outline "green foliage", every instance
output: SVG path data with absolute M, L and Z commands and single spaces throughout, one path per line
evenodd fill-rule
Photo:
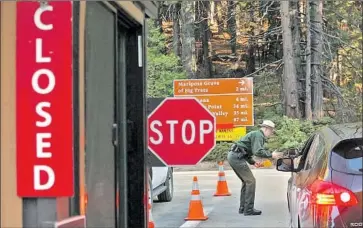
M 160 29 L 154 25 L 153 21 L 149 21 L 148 25 L 149 31 L 148 37 L 147 54 L 148 61 L 147 70 L 148 75 L 147 78 L 147 93 L 148 97 L 168 97 L 173 95 L 173 80 L 186 78 L 185 72 L 180 62 L 180 59 L 172 53 L 166 53 L 165 49 L 166 45 L 166 38 L 164 34 L 160 33 Z
M 343 106 L 344 111 L 354 112 L 355 116 L 350 115 L 345 117 L 349 122 L 356 120 L 354 118 L 360 119 L 362 114 L 362 100 L 361 102 L 362 93 L 357 91 L 357 89 L 354 85 L 361 86 L 363 71 L 361 67 L 362 51 L 362 43 L 363 37 L 361 28 L 362 14 L 362 2 L 348 0 L 340 2 L 336 1 L 329 2 L 324 2 L 324 15 L 326 23 L 324 25 L 324 37 L 324 50 L 329 50 L 324 56 L 327 58 L 326 63 L 322 64 L 328 66 L 335 62 L 337 66 L 339 63 L 339 71 L 333 67 L 339 77 L 340 85 L 340 89 L 344 98 L 345 103 Z M 337 106 L 341 106 L 343 104 L 334 104 Z M 339 62 L 337 56 L 338 52 L 339 54 Z
M 341 90 L 344 98 L 345 100 L 352 110 L 354 114 L 353 119 L 351 116 L 350 118 L 350 122 L 362 120 L 361 119 L 363 113 L 362 98 L 362 93 L 357 91 L 357 89 L 353 88 L 342 88 Z
M 333 124 L 334 120 L 330 118 L 326 117 L 318 121 L 309 121 L 296 119 L 292 119 L 285 116 L 284 117 L 275 119 L 276 127 L 276 134 L 268 140 L 267 147 L 271 150 L 275 150 L 284 151 L 284 150 L 297 148 L 300 149 L 313 132 L 326 125 Z
M 272 150 L 278 149 L 280 151 L 285 149 L 298 148 L 306 141 L 309 135 L 313 130 L 311 122 L 303 122 L 297 119 L 291 119 L 284 116 L 280 121 L 276 122 L 278 128 L 277 128 L 275 136 L 270 139 L 267 147 Z M 304 133 L 303 129 L 306 131 Z
M 227 157 L 227 154 L 231 145 L 231 143 L 225 142 L 219 142 L 221 143 L 217 143 L 217 144 L 210 154 L 202 161 L 212 161 L 214 162 L 225 161 Z

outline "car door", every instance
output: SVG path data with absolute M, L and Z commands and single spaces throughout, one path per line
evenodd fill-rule
M 298 194 L 300 190 L 297 187 L 298 185 L 301 181 L 304 175 L 298 171 L 299 172 L 293 172 L 292 175 L 291 185 L 289 197 L 290 212 L 292 227 L 298 227 L 298 219 L 297 200 Z M 294 159 L 294 165 L 296 170 L 303 170 L 304 168 L 306 159 L 309 151 L 315 140 L 315 135 L 312 135 L 306 142 L 301 151 L 300 156 Z
M 305 227 L 314 227 L 314 219 L 311 208 L 310 200 L 312 197 L 309 187 L 312 184 L 317 180 L 323 178 L 325 173 L 327 163 L 327 159 L 325 151 L 325 143 L 324 139 L 322 135 L 318 134 L 314 140 L 313 144 L 310 149 L 308 153 L 307 159 L 305 163 L 304 169 L 300 172 L 304 176 L 301 181 L 297 187 L 299 189 L 299 193 L 297 196 L 297 210 L 300 221 L 300 225 L 302 225 Z
M 295 183 L 295 196 L 294 203 L 295 201 L 294 214 L 294 225 L 295 223 L 297 228 L 298 227 L 299 221 L 301 214 L 301 210 L 307 205 L 304 205 L 308 202 L 306 198 L 307 197 L 306 192 L 302 191 L 308 178 L 308 177 L 310 170 L 306 168 L 311 166 L 309 162 L 310 162 L 318 143 L 318 135 L 316 135 L 309 149 L 305 155 L 305 157 L 304 162 L 300 164 L 299 170 L 296 174 Z

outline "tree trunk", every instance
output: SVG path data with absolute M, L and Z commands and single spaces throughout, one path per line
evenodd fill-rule
M 203 54 L 203 59 L 202 63 L 203 67 L 203 77 L 207 78 L 211 78 L 212 63 L 211 63 L 210 42 L 210 29 L 208 23 L 208 13 L 210 9 L 210 2 L 208 1 L 201 1 L 202 5 L 202 17 L 203 19 L 200 25 L 201 25 L 201 31 L 200 29 L 201 35 L 202 46 Z
M 216 12 L 217 20 L 218 34 L 221 34 L 222 33 L 224 29 L 223 10 L 223 6 L 221 1 L 216 1 L 215 4 L 216 9 L 217 13 Z
M 290 19 L 292 25 L 291 29 L 292 33 L 292 38 L 294 53 L 294 59 L 296 71 L 296 75 L 298 84 L 298 88 L 300 110 L 302 110 L 303 105 L 300 101 L 302 101 L 303 93 L 302 94 L 303 89 L 302 84 L 301 82 L 304 77 L 303 72 L 301 65 L 301 51 L 300 42 L 301 38 L 300 33 L 300 22 L 299 17 L 300 7 L 300 3 L 298 0 L 297 2 L 293 1 L 294 2 L 290 2 L 291 10 Z
M 181 28 L 182 48 L 182 61 L 185 69 L 187 73 L 188 78 L 192 79 L 195 78 L 196 67 L 195 52 L 194 17 L 193 13 L 194 9 L 194 3 L 190 1 L 182 1 L 181 6 L 181 12 L 182 24 Z
M 292 35 L 290 25 L 289 5 L 289 1 L 281 1 L 280 4 L 281 19 L 283 42 L 283 63 L 284 61 L 283 84 L 284 104 L 285 112 L 286 116 L 293 118 L 300 118 L 300 113 L 298 103 L 297 81 L 295 64 L 293 54 L 293 50 Z
M 292 8 L 292 12 L 290 15 L 290 21 L 292 21 L 292 30 L 293 44 L 294 60 L 296 72 L 296 78 L 298 98 L 298 106 L 300 112 L 300 116 L 301 118 L 304 114 L 304 108 L 305 110 L 304 101 L 305 97 L 304 96 L 305 84 L 303 83 L 305 78 L 305 73 L 304 69 L 302 65 L 301 54 L 302 54 L 301 45 L 301 36 L 302 32 L 300 17 L 304 17 L 300 14 L 302 13 L 301 9 L 301 5 L 304 3 L 300 0 L 296 1 L 293 1 L 289 3 Z
M 341 85 L 341 67 L 340 56 L 339 49 L 337 49 L 336 54 L 337 69 L 336 74 L 337 74 L 336 81 L 337 86 L 340 87 Z
M 307 1 L 306 8 L 306 23 L 307 27 L 306 38 L 307 42 L 306 45 L 306 49 L 305 53 L 306 57 L 306 66 L 305 85 L 305 118 L 308 120 L 312 120 L 312 116 L 311 91 L 311 33 L 310 28 L 311 30 L 310 22 L 311 24 L 310 17 L 310 0 L 305 0 Z
M 271 11 L 268 11 L 266 16 L 268 20 L 269 27 L 267 32 L 267 36 L 266 38 L 269 43 L 266 52 L 265 59 L 266 57 L 266 62 L 268 63 L 272 61 L 280 60 L 281 58 L 278 51 L 282 46 L 280 42 L 280 34 L 270 34 L 270 31 L 275 28 L 281 26 L 281 21 L 279 18 L 280 15 L 278 11 L 274 10 L 269 10 Z M 280 1 L 274 1 L 270 7 L 272 9 L 278 9 L 280 6 Z
M 230 36 L 230 43 L 232 54 L 236 54 L 237 35 L 236 34 L 236 6 L 237 2 L 233 1 L 228 1 L 227 20 L 227 24 L 228 32 Z
M 210 38 L 210 31 L 208 23 L 208 13 L 210 9 L 210 1 L 196 1 L 195 4 L 195 10 L 196 14 L 195 16 L 196 20 L 196 24 L 195 29 L 196 29 L 195 36 L 196 41 L 197 65 L 197 78 L 211 78 L 211 63 L 209 42 Z
M 201 35 L 202 27 L 201 23 L 203 19 L 202 14 L 202 8 L 203 2 L 199 1 L 196 1 L 194 2 L 195 6 L 194 10 L 195 12 L 195 24 L 194 28 L 195 44 L 195 52 L 196 60 L 197 72 L 196 70 L 197 75 L 201 74 L 200 73 L 200 66 L 202 65 L 203 57 L 202 40 L 201 42 L 202 37 Z M 199 77 L 199 76 L 196 77 L 200 78 Z
M 163 7 L 164 2 L 162 1 L 157 1 L 157 13 L 158 15 L 156 20 L 155 21 L 155 27 L 159 27 L 160 33 L 163 33 L 162 23 Z
M 253 24 L 253 26 L 250 26 L 248 32 L 248 36 L 247 57 L 246 65 L 247 71 L 246 69 L 247 74 L 251 74 L 256 71 L 255 70 L 256 66 L 255 65 L 255 51 L 256 43 L 254 35 L 254 31 L 255 27 L 254 28 L 255 20 L 254 13 L 253 3 L 254 2 L 248 3 L 251 9 L 250 10 L 250 20 Z
M 214 21 L 215 15 L 215 1 L 210 1 L 210 19 L 211 25 L 214 25 L 215 23 L 215 19 Z
M 176 2 L 173 6 L 173 48 L 175 55 L 181 57 L 181 53 L 180 28 L 180 16 L 181 6 L 181 2 Z
M 321 67 L 322 55 L 322 15 L 323 5 L 322 0 L 316 1 L 310 1 L 311 9 L 311 44 L 312 54 L 311 58 L 312 82 L 312 105 L 313 119 L 320 119 L 323 115 L 323 92 L 321 75 L 322 73 Z

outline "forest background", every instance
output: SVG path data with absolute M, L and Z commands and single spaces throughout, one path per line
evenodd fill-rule
M 362 77 L 363 73 L 362 46 L 363 19 L 362 15 L 363 1 L 331 0 L 257 1 L 158 1 L 158 19 L 148 21 L 148 83 L 147 87 L 148 97 L 173 97 L 173 79 L 229 78 L 253 77 L 254 83 L 255 124 L 259 123 L 264 119 L 270 119 L 277 124 L 276 135 L 266 144 L 269 149 L 283 151 L 288 149 L 301 147 L 309 135 L 318 128 L 328 124 L 362 121 Z M 230 143 L 219 143 L 204 161 L 217 161 L 224 160 Z

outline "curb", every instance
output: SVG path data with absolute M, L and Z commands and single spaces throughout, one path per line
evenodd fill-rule
M 218 171 L 218 162 L 201 162 L 201 163 L 195 166 L 185 167 L 174 167 L 174 172 L 196 171 Z M 273 165 L 270 167 L 265 167 L 257 168 L 251 165 L 249 165 L 249 166 L 251 170 L 256 169 L 276 169 L 275 165 Z M 228 161 L 224 161 L 224 170 L 232 170 L 231 166 L 229 165 Z

